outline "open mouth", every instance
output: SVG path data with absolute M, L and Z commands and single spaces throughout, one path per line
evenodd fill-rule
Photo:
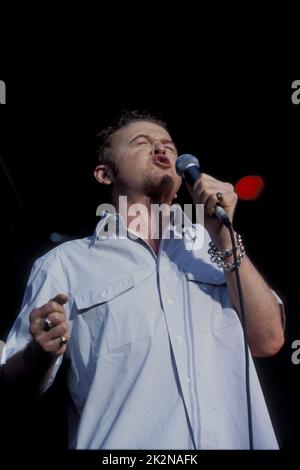
M 172 166 L 170 161 L 169 158 L 163 155 L 155 155 L 153 158 L 153 163 L 158 166 L 165 169 L 171 168 L 171 166 Z

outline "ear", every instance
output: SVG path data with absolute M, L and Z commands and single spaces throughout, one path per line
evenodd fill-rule
M 101 164 L 97 166 L 94 171 L 94 175 L 97 181 L 102 184 L 109 185 L 111 184 L 113 179 L 112 174 L 112 172 L 109 165 L 105 164 Z

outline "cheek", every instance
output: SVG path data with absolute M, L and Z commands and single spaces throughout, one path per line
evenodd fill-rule
M 118 178 L 124 181 L 132 181 L 139 177 L 142 171 L 144 171 L 148 168 L 147 165 L 147 161 L 139 156 L 133 156 L 131 155 L 116 162 L 116 168 L 118 172 Z

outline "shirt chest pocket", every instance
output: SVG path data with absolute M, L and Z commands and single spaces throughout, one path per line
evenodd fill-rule
M 130 276 L 123 279 L 102 283 L 98 286 L 74 296 L 76 306 L 79 317 L 79 321 L 84 321 L 89 330 L 92 337 L 96 354 L 100 355 L 114 351 L 129 345 L 146 337 L 150 334 L 141 304 L 137 301 L 136 294 L 137 287 L 133 278 Z
M 216 332 L 219 330 L 223 330 L 230 326 L 239 325 L 240 321 L 236 312 L 233 308 L 229 297 L 227 287 L 221 279 L 212 278 L 200 272 L 193 272 L 185 271 L 187 282 L 188 300 L 192 314 L 198 328 L 203 331 L 210 332 Z

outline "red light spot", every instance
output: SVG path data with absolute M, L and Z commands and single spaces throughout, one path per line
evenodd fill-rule
M 245 176 L 238 181 L 235 185 L 235 190 L 241 200 L 257 200 L 264 188 L 264 179 L 260 176 Z

